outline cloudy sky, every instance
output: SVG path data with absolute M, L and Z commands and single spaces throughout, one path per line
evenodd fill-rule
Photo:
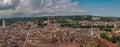
M 0 18 L 3 17 L 29 17 L 44 16 L 56 16 L 71 15 L 84 15 L 82 14 L 91 15 L 106 16 L 119 16 L 120 14 L 119 15 L 120 11 L 120 8 L 119 3 L 120 5 L 120 0 L 0 0 Z

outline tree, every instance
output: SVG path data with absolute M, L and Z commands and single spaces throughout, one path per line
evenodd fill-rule
M 105 33 L 101 33 L 100 37 L 101 36 L 104 40 L 105 39 L 109 41 L 112 42 L 112 38 L 111 38 Z

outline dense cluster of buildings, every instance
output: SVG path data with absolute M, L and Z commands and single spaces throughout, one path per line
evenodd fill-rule
M 17 22 L 9 26 L 6 26 L 4 21 L 4 19 L 2 23 L 4 24 L 0 27 L 0 47 L 117 47 L 116 45 L 100 37 L 100 35 L 101 31 L 97 29 L 92 28 L 88 29 L 78 28 L 62 27 L 61 26 L 60 28 L 58 23 L 52 24 L 48 22 L 50 21 L 47 21 L 47 26 L 43 27 L 38 27 L 37 23 L 33 22 L 34 21 L 22 22 Z

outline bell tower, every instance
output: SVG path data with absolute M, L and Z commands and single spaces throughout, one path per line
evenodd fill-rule
M 6 28 L 6 25 L 4 17 L 2 20 L 2 28 Z

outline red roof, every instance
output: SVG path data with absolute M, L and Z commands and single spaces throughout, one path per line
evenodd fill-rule
M 102 38 L 98 38 L 99 41 L 109 47 L 118 47 L 116 45 Z

